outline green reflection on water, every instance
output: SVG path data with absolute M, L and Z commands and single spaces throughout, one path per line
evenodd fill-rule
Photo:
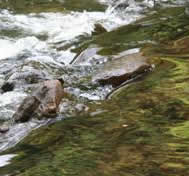
M 1 0 L 0 3 L 0 8 L 10 9 L 17 13 L 30 13 L 49 12 L 57 12 L 76 11 L 81 11 L 85 10 L 90 11 L 104 11 L 106 7 L 95 0 Z
M 189 173 L 189 143 L 188 141 L 189 99 L 188 95 L 189 89 L 188 75 L 189 71 L 189 52 L 180 50 L 175 53 L 171 52 L 177 47 L 178 39 L 185 41 L 182 47 L 185 47 L 187 38 L 182 37 L 188 34 L 183 31 L 183 33 L 175 36 L 174 40 L 168 37 L 159 39 L 156 46 L 148 44 L 144 46 L 143 50 L 144 54 L 149 57 L 149 62 L 156 65 L 154 71 L 136 82 L 127 87 L 123 88 L 116 92 L 110 100 L 102 101 L 98 104 L 93 103 L 89 104 L 90 110 L 89 114 L 80 115 L 41 128 L 34 131 L 14 148 L 10 149 L 3 153 L 17 153 L 19 155 L 13 159 L 11 164 L 0 169 L 0 174 L 5 174 L 9 173 L 20 176 L 53 176 L 74 176 L 72 175 L 93 176 L 99 175 L 108 176 L 187 176 Z M 93 112 L 97 109 L 107 110 L 95 116 L 90 116 L 90 112 Z M 183 21 L 179 18 L 175 17 L 179 23 L 187 24 L 186 20 Z M 162 48 L 162 54 L 158 48 Z

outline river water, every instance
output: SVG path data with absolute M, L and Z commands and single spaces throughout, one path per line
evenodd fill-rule
M 118 7 L 122 2 L 117 2 L 105 0 L 106 1 L 99 1 L 98 4 L 105 6 L 105 11 L 98 11 L 94 10 L 90 11 L 85 10 L 81 11 L 65 10 L 61 10 L 57 9 L 56 12 L 43 12 L 43 8 L 38 12 L 19 12 L 11 3 L 0 10 L 0 68 L 0 80 L 1 85 L 8 80 L 20 81 L 19 74 L 25 72 L 30 72 L 33 68 L 34 70 L 43 68 L 42 72 L 49 78 L 56 78 L 63 75 L 56 73 L 62 69 L 70 69 L 70 71 L 77 79 L 82 76 L 82 71 L 85 70 L 85 75 L 91 72 L 90 66 L 81 66 L 85 68 L 78 68 L 75 70 L 70 64 L 76 55 L 73 51 L 76 42 L 78 43 L 83 38 L 89 38 L 95 30 L 95 24 L 101 24 L 108 32 L 120 26 L 130 23 L 141 17 L 143 9 L 152 6 L 152 1 L 146 2 L 146 7 L 142 7 L 132 0 L 128 1 L 128 7 L 124 10 Z M 14 112 L 21 102 L 27 95 L 27 89 L 23 86 L 19 86 L 13 91 L 0 94 L 0 117 L 1 121 L 5 121 L 11 119 Z M 4 150 L 20 141 L 24 137 L 33 129 L 45 124 L 48 122 L 34 121 L 22 124 L 14 125 L 9 132 L 0 136 L 0 151 Z M 74 87 L 69 87 L 70 91 L 77 96 L 82 96 L 88 99 L 100 99 L 104 97 L 97 92 L 95 95 L 93 89 L 93 93 L 82 91 L 76 86 Z M 69 78 L 70 76 L 64 75 L 64 79 L 68 79 L 69 85 L 74 85 L 73 80 Z M 32 62 L 38 64 L 39 68 L 33 67 Z
M 124 1 L 104 0 L 99 0 L 94 7 L 89 4 L 79 5 L 78 9 L 69 4 L 65 5 L 68 0 L 55 2 L 47 1 L 49 3 L 47 7 L 45 5 L 39 8 L 40 4 L 38 5 L 35 1 L 31 4 L 18 8 L 24 1 L 15 2 L 0 0 L 1 7 L 0 10 L 0 87 L 6 81 L 16 81 L 18 86 L 12 91 L 0 94 L 0 119 L 2 123 L 11 119 L 13 114 L 23 99 L 29 92 L 30 83 L 24 81 L 21 75 L 28 74 L 32 71 L 40 71 L 36 74 L 41 78 L 38 80 L 50 79 L 54 79 L 58 77 L 62 77 L 66 80 L 68 92 L 79 97 L 90 101 L 95 100 L 104 99 L 105 95 L 113 88 L 109 87 L 101 88 L 103 87 L 94 88 L 89 84 L 82 82 L 82 78 L 92 74 L 98 66 L 89 62 L 81 64 L 71 64 L 77 53 L 72 51 L 81 43 L 90 38 L 95 30 L 95 25 L 99 24 L 108 31 L 114 30 L 119 27 L 130 23 L 144 16 L 147 11 L 154 7 L 153 0 L 145 0 L 141 2 L 136 2 L 133 0 Z M 0 134 L 0 152 L 15 145 L 28 134 L 32 130 L 48 123 L 48 120 L 34 120 L 27 123 L 13 125 L 7 134 Z M 103 57 L 99 57 L 99 61 L 106 62 Z

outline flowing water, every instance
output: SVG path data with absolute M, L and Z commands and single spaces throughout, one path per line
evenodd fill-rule
M 75 98 L 66 101 L 60 105 L 60 114 L 54 121 L 63 119 L 67 117 L 71 118 L 80 113 L 78 109 L 82 109 L 88 106 L 92 109 L 91 116 L 95 116 L 99 114 L 106 114 L 107 109 L 113 106 L 121 109 L 115 116 L 126 113 L 121 108 L 123 105 L 121 100 L 110 105 L 103 103 L 103 108 L 99 105 L 113 89 L 111 86 L 102 87 L 90 81 L 91 79 L 109 58 L 139 52 L 143 42 L 148 43 L 154 43 L 144 35 L 144 40 L 140 40 L 137 44 L 133 41 L 128 46 L 122 39 L 107 47 L 106 41 L 100 41 L 98 37 L 102 32 L 95 34 L 97 24 L 107 32 L 104 33 L 114 33 L 120 27 L 124 26 L 144 17 L 148 12 L 155 13 L 153 0 L 136 1 L 134 0 L 123 1 L 107 0 L 76 0 L 64 0 L 54 1 L 42 0 L 38 1 L 34 0 L 30 1 L 22 0 L 0 0 L 0 87 L 6 82 L 16 82 L 14 90 L 0 94 L 0 124 L 11 120 L 12 116 L 21 102 L 31 91 L 32 87 L 35 87 L 37 83 L 47 79 L 55 79 L 61 77 L 65 80 L 65 90 Z M 0 152 L 4 151 L 9 148 L 14 146 L 35 129 L 53 122 L 49 119 L 43 120 L 32 119 L 30 122 L 12 125 L 7 133 L 0 135 Z M 131 149 L 132 142 L 127 145 L 126 152 L 136 152 L 133 157 L 128 155 L 128 160 L 121 157 L 119 152 L 120 162 L 113 163 L 114 158 L 103 156 L 106 160 L 113 160 L 109 167 L 105 162 L 100 162 L 98 169 L 105 169 L 103 175 L 108 175 L 109 171 L 116 174 L 116 170 L 121 167 L 124 162 L 129 162 L 129 159 L 137 161 L 135 163 L 138 170 L 140 161 L 144 160 L 144 156 L 141 156 L 137 149 Z M 150 134 L 145 134 L 145 128 L 153 126 L 146 122 L 137 115 L 137 119 L 132 119 L 132 112 L 127 109 L 132 108 L 129 104 L 125 111 L 129 111 L 129 119 L 131 124 L 135 123 L 135 120 L 140 120 L 134 126 L 134 128 L 144 123 L 147 127 L 141 127 L 141 133 L 142 137 Z M 81 52 L 81 48 L 86 45 L 92 47 L 92 57 L 86 60 L 78 62 L 74 60 Z M 158 1 L 161 8 L 169 6 L 173 7 L 183 5 L 186 1 L 175 1 L 171 2 L 162 0 Z M 152 140 L 153 145 L 145 149 L 145 156 L 150 149 L 150 147 L 156 148 L 155 141 Z M 29 153 L 34 151 L 41 152 L 41 148 L 28 148 Z M 86 141 L 96 139 L 91 133 L 92 136 L 86 136 Z M 63 137 L 56 129 L 57 139 Z M 120 119 L 123 128 L 128 126 L 123 123 L 128 123 Z M 2 160 L 5 164 L 13 155 Z M 28 80 L 31 75 L 35 75 L 36 79 Z M 85 123 L 83 124 L 75 124 L 85 129 Z M 114 112 L 109 112 L 107 116 L 114 116 Z M 138 135 L 128 131 L 131 137 Z M 53 138 L 54 132 L 46 137 Z M 168 173 L 175 165 L 170 165 Z M 179 165 L 177 169 L 187 169 Z M 122 47 L 128 51 L 122 53 Z M 176 150 L 176 146 L 172 146 L 171 150 Z M 96 130 L 100 129 L 93 122 Z M 166 152 L 163 147 L 161 155 Z M 150 168 L 158 163 L 153 162 Z M 109 52 L 112 47 L 116 51 Z M 49 151 L 53 150 L 50 142 L 50 147 Z M 119 145 L 120 153 L 123 147 Z M 155 171 L 150 174 L 156 176 Z M 134 101 L 134 106 L 134 110 L 137 103 Z M 137 95 L 140 96 L 142 100 L 144 95 Z M 91 145 L 96 145 L 94 140 Z M 161 168 L 166 170 L 166 165 Z M 123 171 L 118 171 L 122 176 Z M 106 137 L 112 137 L 108 133 Z M 115 124 L 114 130 L 118 129 Z M 75 174 L 72 170 L 70 175 Z M 156 103 L 157 94 L 154 100 Z M 121 135 L 116 136 L 121 139 Z M 36 143 L 41 143 L 36 139 Z M 86 148 L 88 144 L 83 144 Z M 27 145 L 22 148 L 27 149 Z M 157 155 L 157 153 L 152 153 L 152 155 Z M 160 141 L 163 139 L 157 137 Z M 101 144 L 98 140 L 95 142 Z M 131 93 L 132 98 L 135 96 Z M 116 119 L 112 118 L 112 122 Z M 99 138 L 100 133 L 97 132 Z M 108 145 L 108 141 L 104 146 Z M 50 159 L 48 155 L 47 160 Z M 112 165 L 115 164 L 116 168 Z
M 0 9 L 0 57 L 1 67 L 0 71 L 2 83 L 7 80 L 21 81 L 20 74 L 23 72 L 29 72 L 33 69 L 42 71 L 47 75 L 43 78 L 57 78 L 61 76 L 69 83 L 68 88 L 69 92 L 70 92 L 78 97 L 82 97 L 93 100 L 103 99 L 110 90 L 112 88 L 94 88 L 90 84 L 85 82 L 83 86 L 87 90 L 82 90 L 82 78 L 91 75 L 96 68 L 89 63 L 82 66 L 75 64 L 71 67 L 71 63 L 77 53 L 71 52 L 75 47 L 86 38 L 90 38 L 95 29 L 95 24 L 101 24 L 108 32 L 120 26 L 131 23 L 142 16 L 141 12 L 149 6 L 151 6 L 151 2 L 150 0 L 146 7 L 142 7 L 134 1 L 130 0 L 125 10 L 118 7 L 123 2 L 105 1 L 98 1 L 99 6 L 105 6 L 104 11 L 96 11 L 96 9 L 79 11 L 74 11 L 69 9 L 64 2 L 58 2 L 59 6 L 65 6 L 64 10 L 57 8 L 56 12 L 50 10 L 49 12 L 43 12 L 43 8 L 37 12 L 33 9 L 34 12 L 29 12 L 21 10 L 10 1 L 6 2 L 8 5 L 5 4 L 5 8 Z M 1 120 L 3 121 L 11 118 L 16 109 L 20 103 L 27 94 L 27 89 L 22 86 L 18 86 L 14 91 L 4 93 L 0 95 Z M 11 129 L 8 133 L 1 138 L 1 143 L 0 150 L 3 150 L 10 146 L 14 145 L 34 128 L 37 127 L 44 123 L 31 123 L 24 125 L 17 125 Z M 54 2 L 55 8 L 58 5 Z M 102 61 L 104 58 L 99 57 Z M 3 6 L 4 1 L 2 1 Z M 92 9 L 93 4 L 91 4 Z

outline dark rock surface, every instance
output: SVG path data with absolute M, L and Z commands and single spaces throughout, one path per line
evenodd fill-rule
M 13 91 L 13 90 L 15 86 L 13 82 L 5 82 L 2 86 L 1 88 L 3 92 L 4 94 L 4 92 Z
M 19 107 L 18 108 L 16 112 L 13 116 L 14 121 L 17 122 L 24 122 L 28 121 L 29 117 L 30 119 L 31 117 L 35 111 L 38 106 L 39 106 L 40 102 L 36 97 L 32 96 L 27 96 L 23 101 Z
M 97 35 L 108 31 L 99 23 L 98 23 L 94 25 L 96 26 L 95 27 L 93 33 L 92 31 L 92 35 Z

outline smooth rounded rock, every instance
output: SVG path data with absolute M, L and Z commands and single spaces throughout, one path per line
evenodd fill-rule
M 1 127 L 0 125 L 0 133 L 7 133 L 5 132 L 9 131 L 9 126 L 5 124 L 4 123 Z
M 151 69 L 151 65 L 147 63 L 147 58 L 146 58 L 140 53 L 134 53 L 136 54 L 132 54 L 124 56 L 120 58 L 113 59 L 113 60 L 106 63 L 105 64 L 103 68 L 93 77 L 93 81 L 95 82 L 99 82 L 102 85 L 111 85 L 114 87 L 121 85 L 122 83 L 134 78 L 138 77 L 137 76 L 142 74 L 150 70 Z

